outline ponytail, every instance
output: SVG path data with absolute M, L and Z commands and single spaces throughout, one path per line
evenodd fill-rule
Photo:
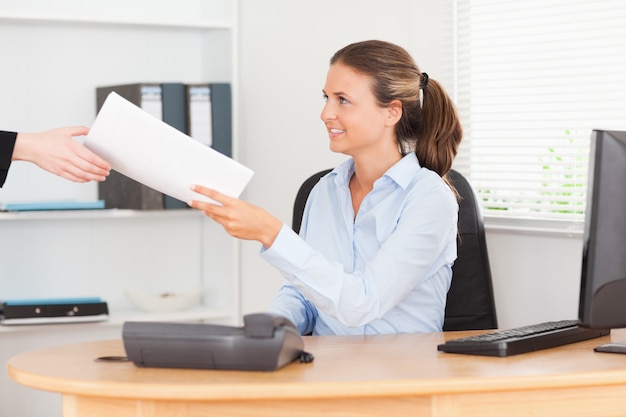
M 424 166 L 436 172 L 443 177 L 448 173 L 457 154 L 462 138 L 462 129 L 454 103 L 439 83 L 433 79 L 429 79 L 426 85 L 422 87 L 423 97 L 421 108 L 415 110 L 422 114 L 413 116 L 418 120 L 417 132 L 414 141 L 414 149 L 420 163 Z

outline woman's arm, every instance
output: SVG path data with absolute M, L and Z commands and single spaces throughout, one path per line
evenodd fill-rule
M 423 280 L 440 268 L 449 266 L 454 261 L 456 248 L 455 243 L 458 205 L 449 189 L 441 182 L 432 193 L 421 192 L 406 203 L 394 231 L 379 244 L 374 245 L 376 252 L 369 255 L 363 267 L 350 273 L 340 261 L 331 259 L 322 252 L 330 247 L 316 250 L 276 218 L 262 209 L 237 199 L 200 187 L 193 188 L 223 205 L 194 201 L 189 204 L 204 211 L 208 216 L 221 224 L 234 237 L 257 240 L 266 247 L 261 256 L 281 271 L 288 281 L 320 310 L 351 327 L 358 327 L 381 317 L 397 305 Z M 341 247 L 351 252 L 350 241 Z M 330 214 L 326 213 L 323 222 L 328 224 Z M 338 232 L 329 229 L 325 234 Z

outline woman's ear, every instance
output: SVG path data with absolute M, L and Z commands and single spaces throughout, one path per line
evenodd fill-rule
M 392 126 L 396 124 L 401 119 L 403 110 L 401 100 L 394 100 L 389 103 L 388 108 L 388 114 L 387 118 L 388 126 Z

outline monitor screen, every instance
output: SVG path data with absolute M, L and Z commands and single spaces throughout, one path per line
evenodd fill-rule
M 579 321 L 581 326 L 596 328 L 626 328 L 626 132 L 616 131 L 594 130 L 591 137 L 589 164 L 589 176 L 583 247 L 583 254 L 579 309 Z

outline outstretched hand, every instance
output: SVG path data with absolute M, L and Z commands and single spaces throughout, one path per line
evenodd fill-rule
M 12 159 L 32 162 L 44 170 L 75 182 L 101 181 L 105 180 L 111 169 L 109 163 L 98 156 L 79 142 L 72 138 L 79 136 L 84 136 L 89 132 L 89 128 L 81 126 L 59 128 L 39 133 L 18 133 L 13 153 Z
M 223 226 L 227 233 L 234 237 L 247 240 L 256 240 L 260 242 L 267 248 L 272 245 L 282 226 L 282 221 L 275 217 L 265 210 L 260 207 L 250 204 L 237 198 L 231 197 L 214 190 L 198 185 L 191 186 L 192 190 L 213 200 L 219 204 L 209 202 L 194 200 L 188 203 L 192 207 L 204 211 L 207 216 Z

